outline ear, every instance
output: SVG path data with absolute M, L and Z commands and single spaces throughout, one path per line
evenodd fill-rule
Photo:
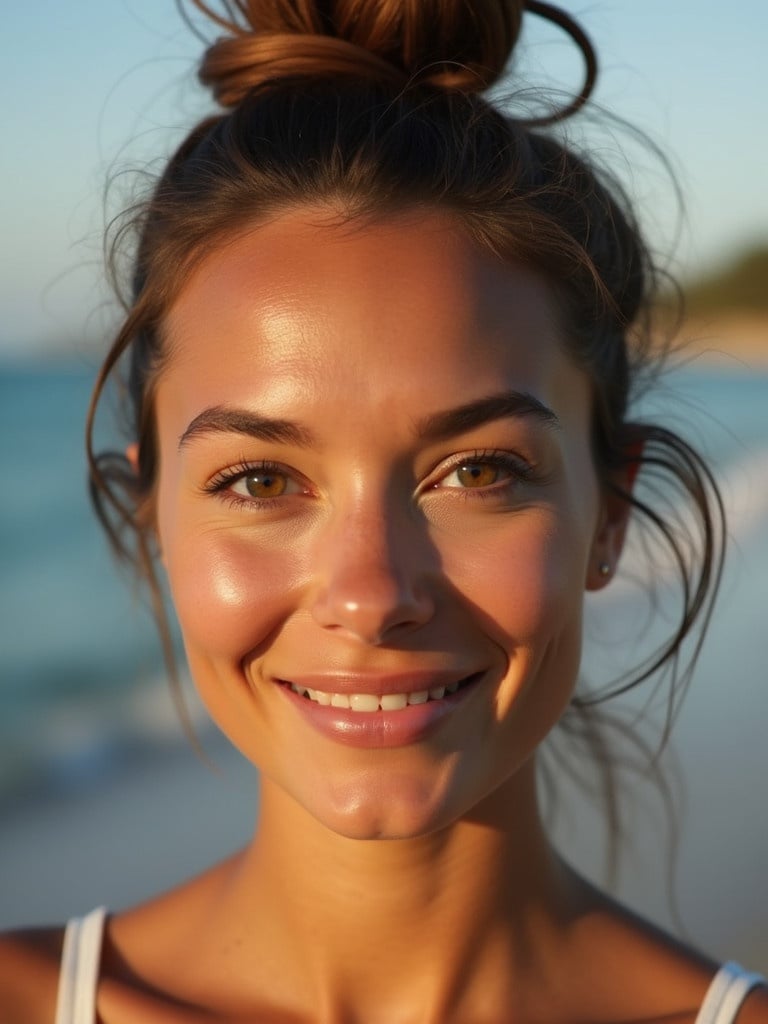
M 125 456 L 137 480 L 139 476 L 139 442 L 132 442 L 125 448 Z M 153 524 L 150 528 L 154 537 L 161 563 L 165 566 L 166 564 L 165 559 L 159 539 L 156 527 Z M 144 518 L 146 526 L 148 524 L 151 506 L 149 503 L 145 503 L 139 510 L 139 516 Z
M 600 516 L 591 549 L 585 584 L 586 590 L 597 591 L 606 586 L 614 576 L 624 545 L 632 507 L 627 495 L 631 493 L 641 461 L 642 446 L 637 450 L 629 453 L 630 459 L 625 467 L 611 475 L 610 483 L 603 486 Z

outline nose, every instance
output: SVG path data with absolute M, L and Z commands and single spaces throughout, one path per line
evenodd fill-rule
M 333 518 L 319 540 L 316 561 L 316 586 L 312 607 L 313 618 L 322 628 L 343 632 L 365 643 L 378 646 L 391 641 L 400 634 L 417 629 L 431 620 L 435 610 L 431 565 L 434 558 L 429 540 L 412 520 L 402 515 L 398 518 L 381 510 L 371 511 L 358 510 Z

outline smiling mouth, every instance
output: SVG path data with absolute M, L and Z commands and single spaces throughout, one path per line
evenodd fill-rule
M 459 681 L 446 685 L 418 691 L 382 694 L 360 693 L 334 693 L 302 686 L 282 680 L 281 684 L 291 689 L 295 694 L 319 705 L 365 713 L 381 711 L 399 711 L 411 706 L 424 704 L 443 700 L 477 681 L 483 673 L 477 672 Z

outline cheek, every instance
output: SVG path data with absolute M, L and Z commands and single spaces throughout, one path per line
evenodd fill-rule
M 585 554 L 583 539 L 558 518 L 547 511 L 538 510 L 517 522 L 511 521 L 484 538 L 476 538 L 466 552 L 460 549 L 444 552 L 443 565 L 446 573 L 473 609 L 484 621 L 485 630 L 503 647 L 537 646 L 572 622 L 574 614 L 579 618 L 583 597 Z
M 587 550 L 581 530 L 559 516 L 543 513 L 534 521 L 527 522 L 526 529 L 508 529 L 504 538 L 497 536 L 493 544 L 474 546 L 471 557 L 453 562 L 454 577 L 481 628 L 501 652 L 507 669 L 494 697 L 494 721 L 502 724 L 500 770 L 507 771 L 518 767 L 559 721 L 570 700 L 578 675 L 581 653 L 584 564 Z
M 191 659 L 238 661 L 267 641 L 289 612 L 291 596 L 301 579 L 300 564 L 283 545 L 258 545 L 251 538 L 231 536 L 231 532 L 214 530 L 195 535 L 193 544 L 185 545 L 183 533 L 178 534 L 165 559 L 172 596 L 188 653 Z

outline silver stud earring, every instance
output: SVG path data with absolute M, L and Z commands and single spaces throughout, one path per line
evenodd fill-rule
M 608 562 L 602 561 L 599 565 L 598 569 L 600 576 L 605 577 L 603 578 L 610 576 L 611 568 Z

